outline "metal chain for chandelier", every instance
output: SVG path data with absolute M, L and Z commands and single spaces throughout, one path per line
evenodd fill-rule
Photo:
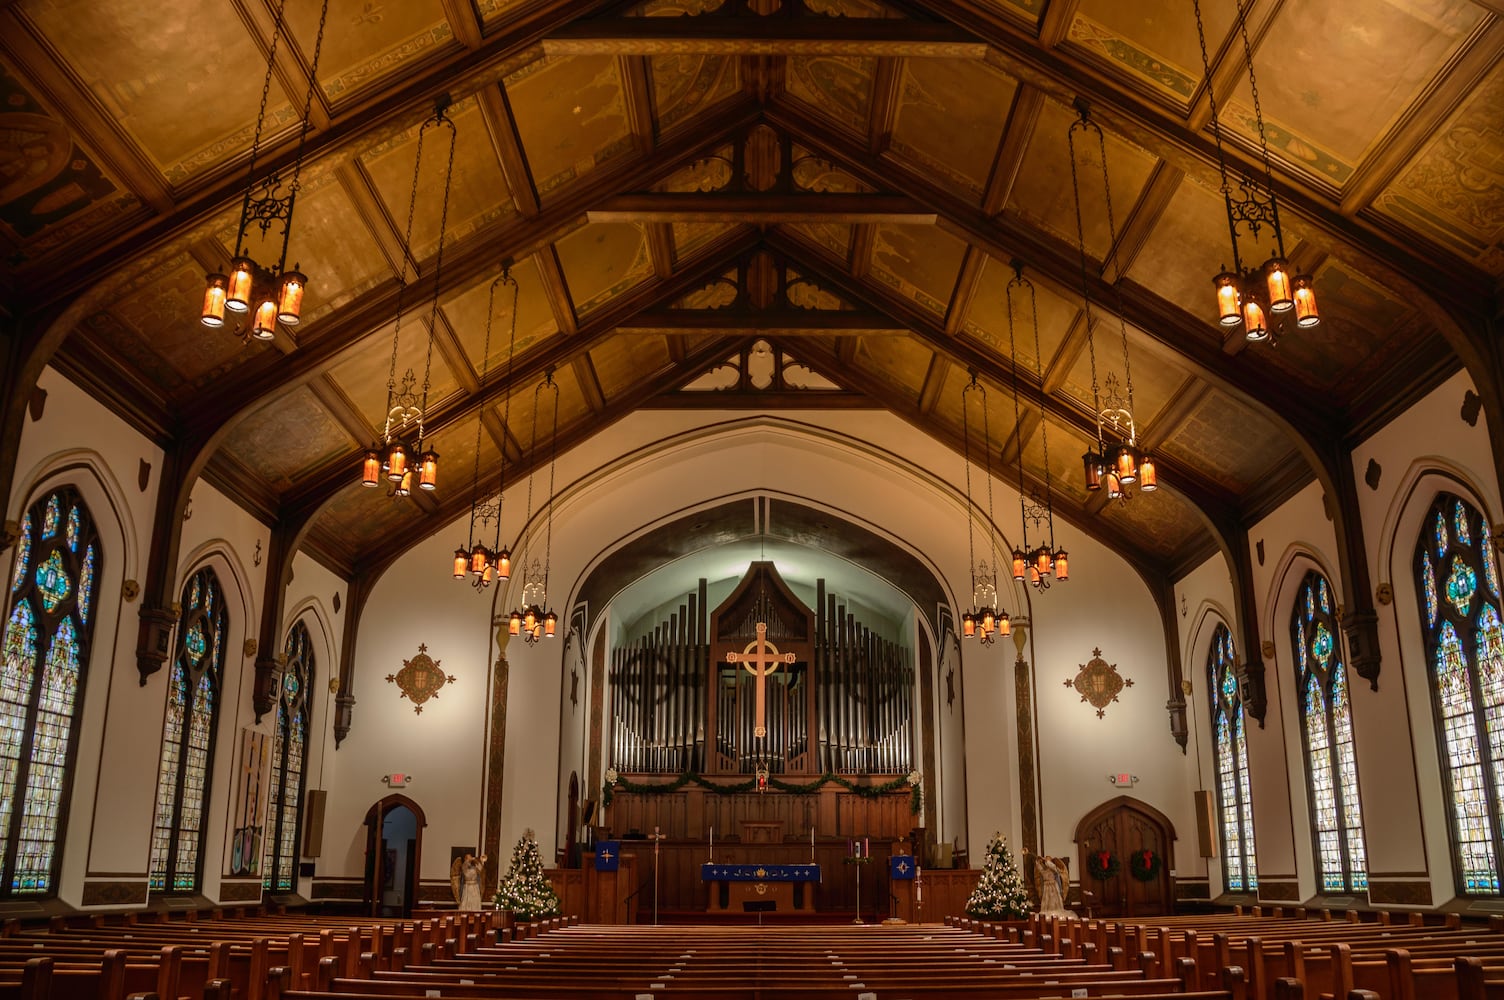
M 457 134 L 456 126 L 446 113 L 451 101 L 447 93 L 437 100 L 434 112 L 419 129 L 411 192 L 402 247 L 403 257 L 396 297 L 396 308 L 387 391 L 386 417 L 381 441 L 368 450 L 363 463 L 361 483 L 367 487 L 378 487 L 383 474 L 391 486 L 390 495 L 401 498 L 410 495 L 414 472 L 402 435 L 416 431 L 411 455 L 416 456 L 418 488 L 427 491 L 436 489 L 439 457 L 425 437 L 425 420 L 430 390 L 435 329 L 438 320 L 444 250 Z M 413 371 L 409 367 L 399 384 L 396 376 L 405 297 L 408 286 L 408 265 L 411 260 L 415 280 L 419 276 L 412 249 L 412 233 L 426 136 L 430 129 L 447 128 L 449 143 L 433 277 L 429 329 L 422 384 L 418 387 Z
M 547 596 L 551 554 L 553 504 L 555 481 L 559 400 L 559 388 L 554 378 L 554 368 L 548 367 L 544 379 L 535 390 L 533 409 L 533 454 L 537 454 L 539 397 L 546 388 L 553 393 L 553 409 L 549 464 L 549 495 L 545 517 L 545 553 L 541 566 L 536 557 L 531 560 L 526 571 L 520 606 L 509 614 L 509 635 L 522 635 L 528 644 L 556 636 L 558 615 L 548 606 Z M 530 470 L 528 483 L 526 524 L 531 520 L 533 475 Z
M 1043 388 L 1041 352 L 1035 287 L 1023 276 L 1023 264 L 1016 260 L 1012 262 L 1015 275 L 1006 288 L 1010 353 L 1013 372 L 1012 388 L 1015 415 L 1019 493 L 1022 529 L 1021 545 L 1012 551 L 1012 575 L 1019 583 L 1026 579 L 1041 591 L 1048 589 L 1052 578 L 1061 582 L 1068 580 L 1069 569 L 1068 554 L 1063 548 L 1057 548 L 1054 535 L 1052 500 L 1052 482 L 1048 449 L 1048 434 L 1043 397 L 1040 406 L 1040 428 L 1044 467 L 1044 495 L 1042 500 L 1028 489 L 1024 474 L 1022 429 L 1017 355 L 1016 351 L 1014 289 L 1028 290 L 1033 329 L 1037 375 Z M 1031 520 L 1039 527 L 1049 525 L 1038 546 L 1030 548 L 1028 538 L 1028 525 Z
M 1151 457 L 1141 450 L 1137 437 L 1127 329 L 1122 300 L 1121 275 L 1116 259 L 1118 247 L 1104 132 L 1091 118 L 1088 103 L 1078 98 L 1074 105 L 1080 115 L 1067 132 L 1087 342 L 1096 429 L 1095 449 L 1089 447 L 1083 458 L 1086 488 L 1093 492 L 1106 488 L 1109 498 L 1128 502 L 1134 485 L 1144 493 L 1157 489 L 1157 468 Z M 1077 163 L 1076 141 L 1078 133 L 1094 133 L 1100 162 L 1108 228 L 1108 250 L 1101 274 L 1105 278 L 1111 263 L 1111 285 L 1120 329 L 1124 370 L 1123 384 L 1110 371 L 1105 381 L 1106 393 L 1098 382 L 1091 289 Z
M 1220 179 L 1230 234 L 1233 266 L 1230 270 L 1225 265 L 1214 278 L 1219 324 L 1230 332 L 1241 327 L 1247 341 L 1276 343 L 1287 319 L 1293 317 L 1297 328 L 1314 328 L 1320 321 L 1311 274 L 1293 274 L 1284 244 L 1245 11 L 1245 0 L 1238 1 L 1236 19 L 1251 91 L 1263 178 L 1262 185 L 1250 171 L 1242 175 L 1235 194 L 1229 173 L 1199 0 L 1193 0 L 1195 18 Z M 1251 239 L 1257 240 L 1264 226 L 1271 230 L 1274 246 L 1270 257 L 1260 268 L 1245 267 L 1239 246 L 1239 228 L 1245 229 Z
M 965 638 L 977 638 L 985 645 L 991 645 L 997 635 L 1010 635 L 1011 627 L 1009 614 L 1000 608 L 996 574 L 997 560 L 990 466 L 990 432 L 985 387 L 979 383 L 977 370 L 970 369 L 970 382 L 962 390 L 961 397 L 963 424 L 963 457 L 965 465 L 966 513 L 968 532 L 968 566 L 973 586 L 972 594 L 973 606 L 962 616 L 962 633 Z M 971 393 L 976 393 L 980 401 L 984 430 L 984 474 L 987 484 L 987 510 L 986 529 L 991 557 L 978 563 L 975 554 L 975 518 L 972 501 L 969 420 L 968 402 Z
M 225 327 L 228 313 L 238 315 L 235 333 L 244 340 L 255 339 L 265 341 L 273 340 L 278 322 L 289 327 L 299 325 L 308 280 L 296 262 L 291 269 L 286 268 L 293 213 L 301 182 L 301 173 L 327 19 L 328 0 L 322 3 L 296 148 L 290 174 L 284 191 L 280 171 L 274 170 L 258 184 L 256 171 L 279 44 L 285 31 L 284 0 L 279 0 L 275 11 L 273 31 L 247 171 L 247 179 L 229 272 L 212 272 L 205 276 L 206 287 L 200 318 L 203 326 L 216 330 Z M 280 225 L 280 248 L 275 268 L 258 263 L 251 255 L 248 234 L 254 224 L 265 241 L 274 225 Z
M 506 450 L 503 442 L 500 455 L 501 481 L 494 502 L 480 500 L 480 447 L 484 421 L 477 419 L 474 472 L 468 542 L 454 551 L 454 578 L 464 579 L 468 572 L 476 589 L 488 587 L 493 580 L 506 581 L 510 576 L 511 554 L 500 542 L 500 523 L 504 502 Z M 510 323 L 505 404 L 502 425 L 505 435 L 509 410 L 515 344 L 519 285 L 511 273 L 512 261 L 504 260 L 502 273 L 492 283 L 489 290 L 486 329 L 484 341 L 480 391 L 484 392 L 490 357 L 489 353 L 497 287 L 511 288 Z M 495 522 L 495 543 L 489 547 L 481 537 L 491 521 Z

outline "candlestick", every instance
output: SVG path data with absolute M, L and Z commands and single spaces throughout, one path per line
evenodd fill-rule
M 709 832 L 709 860 L 713 863 L 714 831 L 713 825 L 711 825 Z

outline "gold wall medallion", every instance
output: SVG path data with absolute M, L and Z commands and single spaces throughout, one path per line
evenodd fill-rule
M 398 685 L 402 697 L 413 702 L 415 714 L 421 714 L 423 704 L 431 698 L 436 698 L 440 689 L 447 683 L 456 683 L 454 675 L 446 675 L 440 668 L 440 662 L 428 656 L 426 644 L 420 644 L 417 654 L 412 659 L 404 661 L 403 668 L 395 674 L 388 674 L 387 681 Z
M 1133 679 L 1123 678 L 1117 671 L 1116 665 L 1108 664 L 1102 657 L 1100 648 L 1094 648 L 1093 657 L 1087 664 L 1081 665 L 1077 674 L 1073 679 L 1064 682 L 1066 687 L 1073 687 L 1081 696 L 1081 700 L 1094 705 L 1098 719 L 1105 717 L 1105 706 L 1118 701 L 1118 696 L 1125 687 L 1132 687 Z

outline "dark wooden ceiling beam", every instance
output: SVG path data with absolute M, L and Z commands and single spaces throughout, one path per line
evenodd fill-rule
M 432 409 L 424 424 L 431 435 L 468 418 L 477 410 L 508 394 L 515 388 L 532 384 L 548 369 L 570 365 L 576 357 L 613 332 L 619 324 L 643 310 L 668 304 L 723 268 L 727 259 L 752 248 L 756 241 L 754 234 L 742 233 L 709 245 L 670 281 L 645 283 L 592 314 L 573 337 L 554 337 L 546 347 L 516 360 L 510 377 L 489 381 L 475 394 L 448 399 Z M 349 452 L 333 469 L 298 481 L 283 497 L 284 506 L 296 511 L 320 508 L 358 476 L 363 450 Z
M 607 401 L 600 383 L 598 374 L 588 352 L 582 352 L 573 358 L 571 366 L 583 398 L 592 415 L 597 416 L 607 409 Z
M 915 200 L 937 211 L 941 226 L 1000 260 L 1023 258 L 1033 274 L 1064 290 L 1079 288 L 1081 278 L 1078 249 L 1004 215 L 992 219 L 948 191 L 944 191 L 907 166 L 871 157 L 863 148 L 839 135 L 812 131 L 810 121 L 786 104 L 779 104 L 769 116 L 803 142 L 870 184 L 882 180 L 907 191 Z M 1258 379 L 1246 366 L 1234 364 L 1211 338 L 1212 327 L 1141 286 L 1126 280 L 1118 283 L 1127 320 L 1178 355 L 1196 374 L 1268 416 L 1276 425 L 1304 439 L 1332 440 L 1339 432 L 1335 412 L 1273 380 Z M 1098 274 L 1087 276 L 1095 302 L 1114 303 L 1117 291 Z
M 881 153 L 890 147 L 898 110 L 901 104 L 903 65 L 900 60 L 893 58 L 881 58 L 877 62 L 872 85 L 868 117 L 868 147 L 872 153 Z
M 983 211 L 988 215 L 995 215 L 1003 211 L 1010 198 L 1036 127 L 1039 114 L 1044 105 L 1044 94 L 1035 87 L 1021 83 L 1016 90 L 1009 111 L 983 196 Z
M 308 135 L 304 164 L 317 166 L 366 150 L 386 136 L 398 134 L 431 112 L 435 96 L 445 92 L 459 100 L 498 82 L 510 69 L 511 63 L 544 34 L 574 19 L 605 7 L 609 0 L 561 0 L 555 3 L 526 5 L 480 48 L 431 62 L 393 87 L 357 94 L 340 106 L 329 128 Z M 120 230 L 92 241 L 71 259 L 68 267 L 48 267 L 41 260 L 32 289 L 31 310 L 41 313 L 75 297 L 87 286 L 108 285 L 131 273 L 141 261 L 162 254 L 164 247 L 238 203 L 244 192 L 247 164 L 245 155 L 238 155 L 190 179 L 173 192 L 176 198 L 148 220 L 127 217 Z M 297 151 L 297 129 L 287 129 L 258 152 L 258 174 L 290 168 Z M 98 115 L 84 111 L 78 121 L 91 137 L 115 128 L 111 123 L 90 124 Z M 107 165 L 134 187 L 137 179 L 130 164 L 107 159 Z M 11 45 L 18 32 L 0 31 L 0 44 Z
M 871 284 L 857 285 L 849 279 L 812 260 L 805 260 L 809 273 L 816 274 L 853 300 L 888 312 L 905 325 L 927 347 L 946 356 L 952 363 L 977 372 L 998 387 L 1006 387 L 1010 393 L 1014 374 L 1011 365 L 994 352 L 976 345 L 967 338 L 951 337 L 928 315 Z M 1211 515 L 1222 516 L 1236 509 L 1236 498 L 1228 491 L 1172 456 L 1160 457 L 1161 480 Z M 1090 439 L 1096 438 L 1095 417 L 1071 402 L 1042 392 L 1030 373 L 1021 372 L 1017 381 L 1021 401 L 1035 408 L 1042 406 L 1061 424 Z M 798 245 L 775 235 L 768 240 L 774 248 L 796 258 L 800 255 Z
M 444 14 L 457 40 L 468 49 L 478 49 L 484 42 L 484 27 L 473 3 L 469 0 L 441 0 Z
M 1068 105 L 1079 95 L 1091 101 L 1098 122 L 1109 122 L 1140 145 L 1153 146 L 1173 165 L 1190 175 L 1203 177 L 1215 174 L 1217 156 L 1210 136 L 1169 109 L 1142 100 L 1101 69 L 1076 64 L 1060 52 L 1042 47 L 1036 38 L 984 0 L 910 0 L 916 6 L 936 16 L 946 17 L 990 43 L 1001 53 L 1012 74 Z M 1308 220 L 1336 245 L 1344 248 L 1371 272 L 1377 270 L 1399 282 L 1409 282 L 1441 304 L 1460 297 L 1476 303 L 1493 301 L 1493 282 L 1475 264 L 1401 234 L 1393 234 L 1364 220 L 1345 217 L 1330 198 L 1277 176 L 1276 183 L 1282 211 Z M 1237 170 L 1258 170 L 1256 156 L 1230 149 L 1231 166 Z
M 462 390 L 468 393 L 479 392 L 480 382 L 479 377 L 456 332 L 441 308 L 432 322 L 424 321 L 432 338 L 432 346 L 436 348 L 445 365 L 455 377 Z
M 274 55 L 274 83 L 288 99 L 300 121 L 303 105 L 310 86 L 312 48 L 301 52 L 302 43 L 312 45 L 314 38 L 300 40 L 295 46 L 289 26 L 284 23 Z M 261 75 L 277 29 L 274 11 L 264 0 L 232 0 L 232 5 L 236 10 L 261 58 L 261 64 L 251 71 Z M 313 128 L 322 130 L 329 126 L 331 115 L 320 89 L 309 104 L 309 116 Z M 277 96 L 274 92 L 268 106 L 275 107 Z
M 618 57 L 618 69 L 622 84 L 623 97 L 628 129 L 633 138 L 634 146 L 639 153 L 647 153 L 655 147 L 657 142 L 657 127 L 652 105 L 649 63 L 645 57 L 624 55 Z
M 351 438 L 356 446 L 364 446 L 376 440 L 377 433 L 368 420 L 333 378 L 325 374 L 308 381 L 308 388 L 321 405 L 328 411 Z
M 554 244 L 539 249 L 536 255 L 536 260 L 541 283 L 557 327 L 565 336 L 571 336 L 578 331 L 578 321 L 561 263 Z
M 540 210 L 541 203 L 505 88 L 501 86 L 484 87 L 477 95 L 478 104 L 491 141 L 493 150 L 501 166 L 514 204 L 519 212 L 526 216 L 536 216 Z
M 363 163 L 352 158 L 335 168 L 335 177 L 342 191 L 354 206 L 356 217 L 377 246 L 393 276 L 402 274 L 406 256 L 401 233 L 387 206 L 378 193 Z
M 146 151 L 141 150 L 117 116 L 109 112 L 69 70 L 60 65 L 60 58 L 19 5 L 0 11 L 0 50 L 32 90 L 64 118 L 110 174 L 117 178 L 155 213 L 170 214 L 175 207 L 172 187 Z M 98 275 L 90 269 L 71 277 L 76 281 L 97 280 Z M 239 179 L 243 190 L 243 171 Z
M 503 257 L 518 259 L 552 242 L 559 232 L 578 223 L 586 205 L 599 201 L 603 193 L 623 184 L 643 185 L 672 170 L 679 157 L 690 156 L 721 143 L 754 113 L 749 104 L 726 108 L 695 142 L 678 138 L 664 150 L 664 157 L 598 170 L 575 191 L 564 193 L 542 213 L 531 218 L 513 215 L 446 247 L 444 277 L 450 287 L 460 287 L 494 269 Z M 285 359 L 249 362 L 218 382 L 215 392 L 184 408 L 183 419 L 186 425 L 218 427 L 221 432 L 239 418 L 325 370 L 391 320 L 401 286 L 394 277 L 309 327 L 297 352 Z M 418 272 L 424 276 L 405 293 L 417 302 L 432 294 L 432 269 L 425 260 Z
M 605 55 L 678 56 L 687 54 L 742 55 L 889 57 L 979 59 L 985 55 L 986 44 L 950 23 L 883 18 L 681 16 L 677 17 L 605 17 L 579 20 L 553 31 L 543 41 L 544 51 L 551 56 Z
M 852 223 L 934 224 L 936 215 L 903 195 L 875 193 L 840 194 L 819 192 L 790 194 L 723 192 L 657 192 L 613 195 L 587 211 L 587 216 L 592 223 L 628 222 L 635 223 L 716 222 L 761 224 L 800 223 Z
M 1046 48 L 1053 48 L 1061 44 L 1067 38 L 1070 25 L 1073 21 L 1081 0 L 1049 0 L 1039 24 L 1039 43 Z
M 964 253 L 960 270 L 945 314 L 944 327 L 946 333 L 953 336 L 961 332 L 972 301 L 979 289 L 986 256 L 982 251 L 968 245 Z
M 598 412 L 560 431 L 556 445 L 557 452 L 563 454 L 604 430 L 661 394 L 674 390 L 698 376 L 704 366 L 735 346 L 737 338 L 725 337 L 707 343 L 678 363 L 671 363 L 661 371 L 649 375 Z M 473 490 L 458 490 L 443 497 L 429 517 L 409 527 L 400 529 L 354 561 L 356 567 L 389 565 L 395 558 L 462 515 L 476 498 Z M 512 483 L 547 464 L 547 454 L 540 452 L 525 454 L 507 468 L 507 476 Z M 479 498 L 491 496 L 493 491 L 483 482 Z
M 917 409 L 921 415 L 928 416 L 933 413 L 938 403 L 945 382 L 953 366 L 948 359 L 937 353 L 933 353 L 919 392 Z
M 645 224 L 644 229 L 649 256 L 655 276 L 661 279 L 669 277 L 673 272 L 673 266 L 675 251 L 671 225 L 663 223 Z
M 695 309 L 661 308 L 646 311 L 621 323 L 616 332 L 625 335 L 669 335 L 698 330 L 754 335 L 775 331 L 779 337 L 796 337 L 840 335 L 890 335 L 907 333 L 906 328 L 885 313 L 863 309 L 823 310 L 772 307 L 765 309 L 732 306 L 722 309 Z
M 1209 39 L 1209 57 L 1212 85 L 1221 115 L 1247 75 L 1247 65 L 1241 34 L 1234 19 L 1222 39 Z M 1256 58 L 1262 41 L 1284 4 L 1284 0 L 1266 0 L 1248 5 L 1244 9 L 1250 46 Z M 1186 123 L 1189 128 L 1200 131 L 1210 124 L 1210 104 L 1205 77 L 1201 75 L 1193 95 Z
M 1160 160 L 1155 163 L 1148 180 L 1117 235 L 1117 242 L 1109 253 L 1114 265 L 1109 281 L 1129 273 L 1146 243 L 1158 225 L 1183 180 L 1184 173 Z

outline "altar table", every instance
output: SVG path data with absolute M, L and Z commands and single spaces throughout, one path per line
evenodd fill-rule
M 707 913 L 723 913 L 760 911 L 814 913 L 813 884 L 822 880 L 819 864 L 722 864 L 706 863 L 701 866 L 701 878 L 709 887 Z

